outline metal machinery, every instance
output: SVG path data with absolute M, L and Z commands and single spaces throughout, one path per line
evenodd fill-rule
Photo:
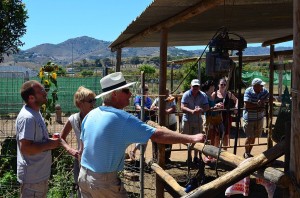
M 215 77 L 224 74 L 228 74 L 232 65 L 233 65 L 233 61 L 229 58 L 230 53 L 231 53 L 235 50 L 239 51 L 239 52 L 244 50 L 247 46 L 247 44 L 246 40 L 242 37 L 234 33 L 229 33 L 224 27 L 224 30 L 212 39 L 209 44 L 209 50 L 206 54 L 206 75 Z M 238 37 L 240 39 L 236 40 L 229 38 L 229 35 L 234 35 Z M 243 54 L 238 52 L 239 56 Z

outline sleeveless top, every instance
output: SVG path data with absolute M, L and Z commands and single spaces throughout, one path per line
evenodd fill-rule
M 217 90 L 215 93 L 216 93 L 215 100 L 215 102 L 216 104 L 220 102 L 223 102 L 224 106 L 224 108 L 227 108 L 229 104 L 230 100 L 228 94 L 228 92 L 226 92 L 225 99 L 223 98 L 219 98 L 217 94 Z

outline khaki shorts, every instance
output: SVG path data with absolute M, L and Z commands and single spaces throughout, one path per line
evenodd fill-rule
M 261 120 L 248 122 L 244 120 L 243 120 L 244 122 L 244 126 L 243 124 L 244 131 L 248 138 L 249 137 L 260 137 L 262 133 L 263 129 L 263 127 L 264 119 L 259 119 Z
M 186 121 L 182 122 L 182 129 L 183 129 L 182 133 L 184 134 L 193 135 L 198 134 L 203 132 L 203 127 L 202 122 L 191 122 Z
M 100 198 L 125 198 L 127 197 L 127 193 L 123 185 L 123 184 L 119 178 L 117 172 L 105 173 L 96 173 L 90 170 L 83 167 L 81 167 L 78 180 L 78 183 L 82 197 L 87 198 L 91 198 L 95 197 Z
M 45 180 L 38 183 L 31 184 L 27 183 L 21 184 L 21 193 L 20 198 L 46 198 L 48 189 L 48 180 Z

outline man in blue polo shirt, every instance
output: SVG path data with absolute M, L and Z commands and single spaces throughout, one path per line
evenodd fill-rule
M 244 105 L 245 109 L 243 112 L 243 117 L 244 125 L 243 127 L 247 137 L 245 143 L 245 149 L 244 158 L 254 157 L 251 155 L 251 151 L 253 146 L 251 144 L 255 144 L 255 139 L 256 137 L 260 137 L 262 132 L 263 126 L 263 121 L 265 110 L 264 104 L 269 101 L 269 94 L 268 90 L 264 88 L 265 82 L 258 78 L 254 78 L 252 81 L 252 86 L 246 89 L 244 95 Z
M 157 128 L 153 128 L 132 115 L 122 110 L 124 107 L 128 106 L 132 95 L 129 88 L 133 83 L 126 83 L 126 82 L 121 72 L 117 72 L 108 75 L 101 79 L 100 82 L 103 93 L 95 97 L 97 98 L 102 97 L 104 105 L 96 108 L 86 115 L 82 123 L 80 152 L 82 152 L 81 159 L 81 167 L 78 182 L 82 196 L 99 198 L 114 197 L 119 198 L 128 197 L 122 183 L 118 176 L 118 171 L 123 170 L 125 149 L 131 144 L 136 142 L 145 143 L 150 139 L 158 143 L 170 144 L 177 143 L 191 143 L 204 142 L 205 138 L 204 134 L 188 135 L 173 132 L 165 127 Z
M 197 79 L 193 79 L 191 82 L 191 89 L 185 92 L 183 95 L 181 102 L 181 110 L 184 112 L 182 120 L 182 125 L 183 133 L 191 135 L 200 134 L 203 132 L 203 120 L 201 115 L 208 110 L 209 110 L 209 106 L 207 97 L 205 93 L 201 91 L 200 90 L 200 81 Z M 194 150 L 194 161 L 196 164 L 199 160 L 200 159 L 196 156 L 198 155 L 198 151 Z M 188 156 L 188 159 L 191 159 L 191 156 Z

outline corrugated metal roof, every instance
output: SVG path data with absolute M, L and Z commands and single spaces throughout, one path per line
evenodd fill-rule
M 234 32 L 244 37 L 248 43 L 260 43 L 269 40 L 293 34 L 293 0 L 209 0 L 157 0 L 152 2 L 137 19 L 132 22 L 110 46 L 113 49 L 127 47 L 158 47 L 160 44 L 160 28 L 169 21 L 174 20 L 174 17 L 188 9 L 195 7 L 199 4 L 206 6 L 216 1 L 218 5 L 207 10 L 185 21 L 171 26 L 168 30 L 168 46 L 183 46 L 206 45 L 218 29 L 223 26 L 226 26 L 230 32 Z

